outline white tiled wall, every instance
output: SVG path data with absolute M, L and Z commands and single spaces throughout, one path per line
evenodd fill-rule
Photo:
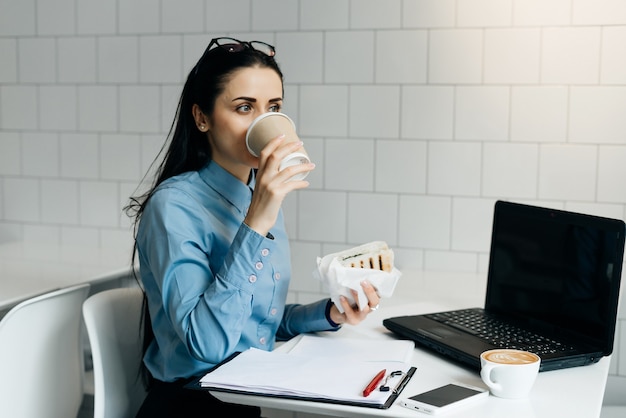
M 605 0 L 0 0 L 0 241 L 19 239 L 65 243 L 79 240 L 87 245 L 128 245 L 129 223 L 120 210 L 161 146 L 171 122 L 183 80 L 212 37 L 223 35 L 268 41 L 277 46 L 277 58 L 285 73 L 286 97 L 285 112 L 292 115 L 318 169 L 310 177 L 312 187 L 288 197 L 284 205 L 294 252 L 294 282 L 290 299 L 303 302 L 320 297 L 320 289 L 310 276 L 315 256 L 373 239 L 384 239 L 397 250 L 399 267 L 485 272 L 493 201 L 502 198 L 620 218 L 625 218 L 626 186 L 626 1 Z M 611 373 L 626 376 L 626 312 L 622 309 Z

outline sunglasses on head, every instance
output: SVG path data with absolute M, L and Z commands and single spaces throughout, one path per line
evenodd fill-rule
M 218 48 L 226 51 L 230 53 L 234 53 L 243 51 L 247 49 L 250 49 L 258 51 L 268 56 L 272 57 L 276 54 L 275 47 L 267 43 L 260 41 L 241 41 L 237 39 L 228 37 L 221 37 L 217 38 L 213 38 L 195 67 L 195 72 L 196 74 L 206 56 L 212 51 Z

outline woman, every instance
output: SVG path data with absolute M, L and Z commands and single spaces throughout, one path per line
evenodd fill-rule
M 357 324 L 370 312 L 370 308 L 360 309 L 343 300 L 343 315 L 329 299 L 306 305 L 285 304 L 291 272 L 289 246 L 280 205 L 288 193 L 308 186 L 308 182 L 301 180 L 286 181 L 296 174 L 314 170 L 314 164 L 302 164 L 279 171 L 280 159 L 302 147 L 302 143 L 284 143 L 282 136 L 273 139 L 262 151 L 258 158 L 251 155 L 245 146 L 245 134 L 253 119 L 262 113 L 280 111 L 283 101 L 283 76 L 274 58 L 275 47 L 259 41 L 244 42 L 229 38 L 213 39 L 187 79 L 182 92 L 170 144 L 160 165 L 152 188 L 143 196 L 132 199 L 136 229 L 135 254 L 139 260 L 141 279 L 147 300 L 150 332 L 146 333 L 147 343 L 144 362 L 151 379 L 148 396 L 137 416 L 190 416 L 199 412 L 220 416 L 232 412 L 240 416 L 259 416 L 259 409 L 223 403 L 204 392 L 182 388 L 190 378 L 200 375 L 232 354 L 252 347 L 271 350 L 276 339 L 288 339 L 300 333 L 336 329 L 343 323 Z M 370 284 L 362 283 L 371 307 L 379 304 L 379 296 Z

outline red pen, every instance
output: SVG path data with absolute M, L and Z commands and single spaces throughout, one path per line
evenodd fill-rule
M 386 373 L 386 369 L 383 369 L 377 374 L 365 388 L 363 391 L 363 396 L 366 397 L 370 395 L 370 394 L 384 378 Z

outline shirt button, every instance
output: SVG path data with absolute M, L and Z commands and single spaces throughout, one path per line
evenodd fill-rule
M 263 268 L 263 264 L 262 262 L 258 262 L 255 264 L 255 268 L 258 270 L 261 270 Z
M 272 316 L 276 315 L 277 311 L 277 309 L 276 308 L 272 308 L 270 312 Z
M 276 272 L 274 276 L 275 280 L 280 280 L 281 276 L 280 273 Z
M 265 345 L 266 341 L 266 338 L 265 337 L 261 337 L 259 340 L 259 342 L 263 345 Z
M 257 276 L 255 275 L 250 275 L 249 278 L 249 282 L 252 283 L 256 282 L 257 278 Z
M 269 249 L 265 248 L 266 249 L 262 249 L 261 254 L 262 256 L 266 257 L 269 253 Z

